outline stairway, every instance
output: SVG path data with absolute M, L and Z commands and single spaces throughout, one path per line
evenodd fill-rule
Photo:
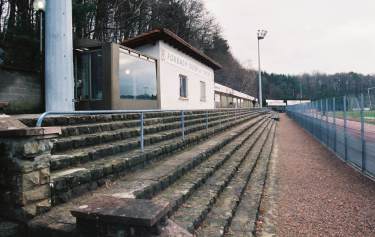
M 168 202 L 171 208 L 168 215 L 171 220 L 197 236 L 239 236 L 239 232 L 252 233 L 254 226 L 274 137 L 276 125 L 269 112 L 264 110 L 221 110 L 206 112 L 200 110 L 184 113 L 185 139 L 181 139 L 181 114 L 173 112 L 145 114 L 144 127 L 145 150 L 140 151 L 140 122 L 138 114 L 62 117 L 51 117 L 44 122 L 48 126 L 62 126 L 62 135 L 54 141 L 50 168 L 51 174 L 50 182 L 52 207 L 49 211 L 34 218 L 28 224 L 30 236 L 74 236 L 76 232 L 76 219 L 69 213 L 72 209 L 98 197 L 106 197 L 148 199 L 158 203 Z M 26 120 L 22 122 L 32 125 L 36 120 Z M 246 231 L 237 227 L 247 226 Z M 252 211 L 242 213 L 245 208 Z M 246 224 L 241 223 L 246 220 Z

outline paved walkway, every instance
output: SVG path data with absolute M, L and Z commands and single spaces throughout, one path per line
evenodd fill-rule
M 346 165 L 321 145 L 294 122 L 284 114 L 281 118 L 277 133 L 278 149 L 273 176 L 276 180 L 276 187 L 278 195 L 275 199 L 276 203 L 274 207 L 276 215 L 275 219 L 277 236 L 346 236 L 350 237 L 363 236 L 375 236 L 375 182 L 368 180 Z

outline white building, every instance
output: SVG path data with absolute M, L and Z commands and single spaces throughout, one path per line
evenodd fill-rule
M 91 41 L 82 41 L 75 44 L 75 85 L 76 110 L 94 110 L 98 109 L 113 110 L 142 109 L 184 110 L 215 109 L 215 93 L 220 96 L 221 104 L 217 108 L 250 107 L 255 98 L 221 85 L 214 83 L 214 71 L 222 68 L 219 64 L 198 50 L 170 31 L 165 29 L 157 29 L 125 41 L 121 44 L 95 42 Z
M 268 107 L 284 107 L 286 106 L 286 102 L 283 100 L 271 100 L 267 99 L 266 102 Z
M 123 42 L 124 46 L 129 47 L 155 58 L 157 61 L 158 82 L 159 108 L 171 110 L 186 109 L 214 109 L 214 70 L 221 69 L 220 65 L 210 58 L 190 45 L 186 42 L 170 31 L 165 29 L 157 29 L 134 38 Z
M 229 87 L 216 83 L 215 84 L 214 88 L 215 92 L 215 108 L 251 108 L 256 106 L 258 100 L 256 98 L 241 92 L 235 90 Z
M 301 104 L 309 103 L 312 101 L 308 100 L 287 100 L 286 104 L 288 105 L 286 106 L 291 106 Z

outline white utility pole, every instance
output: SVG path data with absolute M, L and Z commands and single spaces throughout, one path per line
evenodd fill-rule
M 45 25 L 45 85 L 46 111 L 54 111 L 69 112 L 74 111 L 74 88 L 73 65 L 73 43 L 72 20 L 72 0 L 46 0 Z
M 267 31 L 263 30 L 258 30 L 257 36 L 258 42 L 258 66 L 259 82 L 258 81 L 259 87 L 259 93 L 258 91 L 259 99 L 259 107 L 262 108 L 263 106 L 262 100 L 263 102 L 262 95 L 262 85 L 261 68 L 260 50 L 260 40 L 263 40 L 265 37 L 267 33 Z

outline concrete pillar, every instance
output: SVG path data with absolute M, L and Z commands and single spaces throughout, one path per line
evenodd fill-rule
M 60 111 L 65 112 L 74 110 L 74 88 L 73 65 L 73 47 L 72 24 L 72 4 L 71 0 L 46 0 L 45 38 L 45 71 L 46 111 Z

